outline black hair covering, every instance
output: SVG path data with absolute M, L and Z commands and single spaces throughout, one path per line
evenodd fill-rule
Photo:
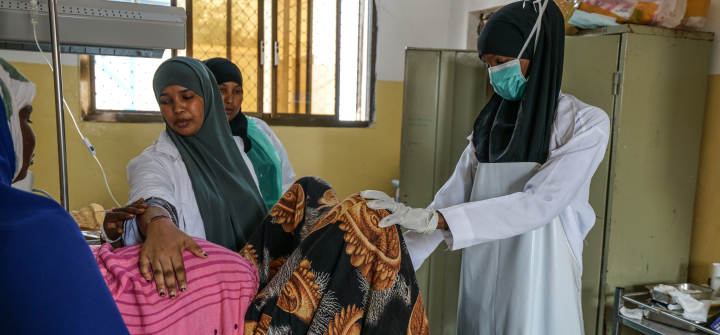
M 242 87 L 242 76 L 238 67 L 228 59 L 222 58 L 214 58 L 203 61 L 203 62 L 213 74 L 215 80 L 218 85 L 227 82 L 234 82 Z M 252 144 L 247 134 L 248 123 L 247 118 L 243 115 L 242 110 L 229 122 L 233 137 L 234 136 L 238 136 L 243 140 L 244 150 L 246 153 L 251 150 Z
M 543 0 L 548 2 L 542 18 L 540 34 L 535 51 L 535 32 L 521 58 L 530 60 L 527 85 L 522 98 L 518 101 L 507 101 L 496 93 L 484 107 L 474 123 L 473 144 L 475 146 L 477 159 L 482 163 L 505 162 L 536 162 L 544 165 L 549 154 L 550 137 L 560 92 L 564 57 L 564 20 L 561 12 L 553 0 Z M 517 58 L 535 24 L 540 10 L 540 5 L 536 3 L 520 1 L 508 5 L 497 11 L 486 24 L 478 40 L 478 55 L 491 54 Z

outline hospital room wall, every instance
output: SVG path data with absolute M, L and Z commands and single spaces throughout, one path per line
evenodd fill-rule
M 711 275 L 710 269 L 713 263 L 720 263 L 720 199 L 720 147 L 720 0 L 712 0 L 706 24 L 703 30 L 715 32 L 716 36 L 713 46 L 703 132 L 695 203 L 693 229 L 691 241 L 689 280 L 694 283 L 705 283 Z
M 401 117 L 402 114 L 404 53 L 405 46 L 441 48 L 461 48 L 450 41 L 449 22 L 453 6 L 433 0 L 378 0 L 378 23 L 376 107 L 375 122 L 368 128 L 272 127 L 285 146 L 297 176 L 314 175 L 329 180 L 341 197 L 366 189 L 377 189 L 392 194 L 391 179 L 398 179 L 399 169 Z M 126 164 L 150 145 L 164 128 L 163 124 L 133 124 L 88 122 L 80 121 L 79 91 L 77 57 L 68 55 L 63 57 L 63 66 L 65 98 L 76 116 L 81 132 L 91 140 L 106 171 L 110 187 L 121 205 L 127 200 L 128 186 L 126 176 Z M 38 53 L 0 51 L 0 57 L 5 57 L 37 85 L 38 94 L 34 102 L 33 127 L 37 137 L 35 164 L 31 168 L 36 177 L 35 187 L 48 191 L 54 198 L 59 199 L 59 190 L 54 97 L 51 72 Z M 94 202 L 108 208 L 115 206 L 107 191 L 99 168 L 80 141 L 70 118 L 66 118 L 70 202 L 71 208 L 79 208 Z M 460 4 L 463 0 L 450 0 L 450 4 Z
M 286 147 L 297 176 L 314 175 L 328 180 L 342 197 L 367 189 L 378 189 L 393 194 L 391 179 L 398 179 L 400 142 L 400 117 L 402 109 L 402 82 L 380 81 L 377 86 L 377 121 L 371 128 L 333 128 L 273 127 L 276 133 Z M 80 114 L 77 66 L 63 66 L 65 97 L 70 107 L 75 113 L 81 132 L 91 140 L 106 171 L 110 187 L 118 201 L 124 204 L 127 199 L 128 185 L 126 174 L 127 163 L 155 141 L 164 128 L 163 124 L 137 124 L 88 122 L 80 121 Z M 59 183 L 55 112 L 52 76 L 46 64 L 20 62 L 14 61 L 14 65 L 37 85 L 38 94 L 33 102 L 32 126 L 37 138 L 36 155 L 31 170 L 35 175 L 35 187 L 48 191 L 55 199 L 59 199 Z M 99 167 L 81 142 L 71 120 L 66 118 L 70 205 L 73 210 L 95 202 L 107 208 L 115 206 L 106 189 Z
M 394 195 L 391 180 L 399 178 L 401 121 L 402 114 L 405 47 L 460 48 L 449 40 L 449 19 L 454 5 L 463 0 L 438 1 L 434 0 L 376 0 L 378 17 L 376 108 L 375 123 L 369 128 L 325 128 L 271 127 L 285 146 L 297 176 L 312 174 L 325 178 L 334 186 L 341 197 L 366 189 L 378 189 Z
M 124 205 L 127 198 L 128 186 L 125 167 L 130 160 L 138 155 L 157 138 L 164 125 L 154 124 L 102 123 L 80 121 L 80 115 L 78 69 L 76 65 L 63 66 L 63 77 L 64 97 L 78 121 L 78 125 L 83 134 L 90 139 L 105 170 L 109 184 L 117 200 Z M 36 144 L 34 164 L 30 169 L 35 176 L 35 187 L 49 192 L 55 199 L 59 200 L 59 178 L 56 121 L 55 111 L 53 77 L 47 64 L 36 62 L 35 54 L 21 53 L 29 57 L 26 62 L 11 61 L 16 68 L 36 84 L 37 94 L 33 102 L 32 127 L 36 136 Z M 99 167 L 83 144 L 70 118 L 66 116 L 65 121 L 70 205 L 71 209 L 77 209 L 92 203 L 97 203 L 107 208 L 116 206 L 107 192 Z M 0 51 L 0 57 L 6 57 L 6 52 Z

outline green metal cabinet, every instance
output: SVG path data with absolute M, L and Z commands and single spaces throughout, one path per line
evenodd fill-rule
M 687 280 L 687 273 L 696 183 L 713 33 L 679 31 L 648 26 L 624 25 L 584 32 L 581 36 L 566 37 L 566 44 L 563 91 L 606 111 L 611 118 L 612 126 L 607 155 L 592 180 L 590 202 L 596 213 L 597 221 L 587 238 L 583 258 L 582 302 L 586 334 L 609 334 L 614 288 L 621 285 L 631 291 L 644 289 L 645 284 L 683 282 Z
M 642 289 L 645 284 L 680 282 L 687 280 L 688 258 L 702 125 L 704 113 L 713 33 L 689 32 L 646 26 L 623 25 L 590 31 L 566 39 L 562 91 L 605 111 L 611 119 L 610 139 L 605 157 L 591 181 L 589 200 L 596 214 L 596 222 L 586 239 L 583 253 L 582 304 L 586 335 L 609 334 L 614 287 L 623 286 L 629 290 Z M 458 51 L 407 49 L 406 56 L 400 179 L 400 201 L 414 207 L 427 207 L 436 193 L 450 176 L 472 130 L 473 121 L 486 101 L 487 81 L 486 69 L 474 51 Z M 445 252 L 446 245 L 443 241 L 417 273 L 432 335 L 453 335 L 455 331 L 461 252 Z
M 432 201 L 435 194 L 451 176 L 463 150 L 468 144 L 467 136 L 471 133 L 474 120 L 485 103 L 487 69 L 475 52 L 469 51 L 407 48 L 406 52 L 401 152 L 399 201 L 413 207 L 427 207 Z M 432 334 L 454 335 L 458 301 L 461 252 L 442 252 L 446 247 L 443 241 L 436 251 L 428 258 L 416 273 Z

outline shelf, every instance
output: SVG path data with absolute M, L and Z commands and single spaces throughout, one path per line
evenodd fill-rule
M 622 319 L 621 323 L 629 327 L 639 331 L 645 334 L 652 335 L 692 335 L 703 334 L 699 332 L 691 332 L 664 325 L 653 321 L 648 320 L 644 318 L 640 320 L 636 320 L 625 317 L 621 315 L 620 318 Z
M 621 325 L 624 325 L 649 335 L 678 335 L 719 334 L 708 327 L 701 327 L 683 319 L 665 313 L 657 309 L 638 300 L 636 297 L 649 296 L 649 292 L 644 292 L 628 294 L 624 293 L 624 288 L 618 287 L 615 294 L 612 335 L 622 335 Z M 683 330 L 645 319 L 638 320 L 627 318 L 619 313 L 620 308 L 624 305 L 624 302 L 628 302 L 638 307 L 642 307 L 646 309 L 654 310 L 658 312 L 690 326 L 693 326 L 699 330 L 693 332 Z

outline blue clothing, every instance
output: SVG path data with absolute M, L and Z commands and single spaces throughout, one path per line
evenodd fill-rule
M 0 118 L 0 256 L 0 333 L 7 334 L 129 334 L 122 318 L 89 247 L 72 217 L 57 203 L 50 199 L 12 188 L 10 184 L 14 173 L 14 151 L 9 129 L 5 118 Z M 0 97 L 0 115 L 5 115 L 3 104 Z
M 0 119 L 0 184 L 6 185 L 6 183 L 11 185 L 15 170 L 15 159 L 14 148 L 8 122 L 3 119 Z M 6 111 L 1 95 L 0 97 L 0 116 L 6 116 Z

